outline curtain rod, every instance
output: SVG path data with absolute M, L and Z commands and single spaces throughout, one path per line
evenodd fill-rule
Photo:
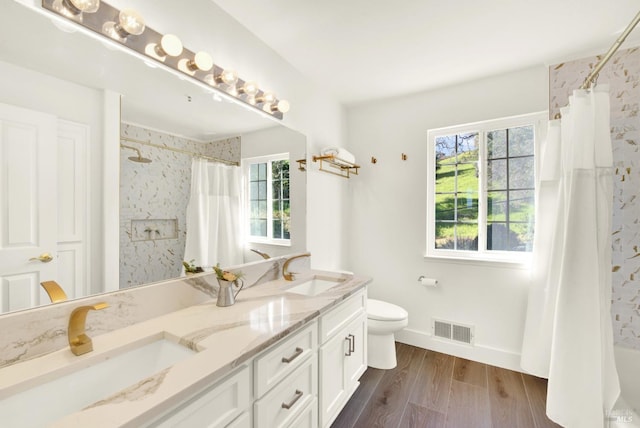
M 612 45 L 607 52 L 585 79 L 579 89 L 583 90 L 590 88 L 593 83 L 595 83 L 599 73 L 624 42 L 629 34 L 630 34 L 640 21 L 640 11 L 639 11 L 620 36 Z M 561 115 L 559 112 L 554 115 L 554 120 L 560 119 Z
M 180 153 L 198 157 L 208 160 L 222 163 L 235 166 L 239 166 L 239 162 L 231 161 L 225 159 L 203 155 L 193 152 L 186 150 L 156 144 L 146 141 L 139 140 L 129 137 L 124 136 L 120 136 L 121 140 L 132 142 L 144 145 L 161 149 L 164 149 Z
M 603 58 L 599 61 L 580 87 L 579 89 L 588 89 L 594 82 L 598 75 L 601 70 L 616 52 L 623 43 L 627 37 L 640 21 L 640 12 L 638 12 L 634 18 L 627 27 L 621 35 L 610 48 Z

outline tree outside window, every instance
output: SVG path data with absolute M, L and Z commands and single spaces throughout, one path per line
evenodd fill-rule
M 532 250 L 535 207 L 535 159 L 537 134 L 545 118 L 539 114 L 518 117 L 429 131 L 430 157 L 430 176 L 428 200 L 427 255 L 464 257 L 493 259 L 498 258 L 510 259 L 509 254 L 527 253 Z
M 291 238 L 290 229 L 291 223 L 290 200 L 289 159 L 288 154 L 250 159 L 244 159 L 248 187 L 247 196 L 247 216 L 249 240 L 256 242 L 269 242 L 283 244 L 289 243 Z

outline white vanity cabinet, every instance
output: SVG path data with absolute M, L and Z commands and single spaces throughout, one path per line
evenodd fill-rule
M 359 385 L 358 379 L 366 369 L 366 289 L 363 289 L 299 330 L 287 336 L 248 361 L 225 378 L 209 386 L 149 425 L 155 427 L 302 428 L 326 427 L 330 425 Z
M 330 425 L 337 416 L 359 385 L 358 380 L 367 368 L 366 349 L 367 332 L 366 327 L 366 292 L 363 290 L 345 301 L 331 311 L 321 317 L 320 322 L 320 336 L 322 341 L 319 351 L 319 425 L 324 428 Z

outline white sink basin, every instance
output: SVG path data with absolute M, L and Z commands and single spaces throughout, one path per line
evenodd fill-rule
M 334 279 L 322 277 L 323 278 L 317 277 L 305 282 L 304 282 L 289 289 L 285 292 L 298 294 L 308 296 L 315 296 L 339 284 L 345 280 L 343 279 Z
M 192 350 L 161 337 L 153 341 L 96 362 L 88 367 L 84 367 L 70 373 L 66 371 L 60 377 L 18 393 L 0 401 L 1 426 L 6 427 L 36 427 L 45 426 L 67 415 L 81 410 L 86 407 L 118 392 L 195 354 Z

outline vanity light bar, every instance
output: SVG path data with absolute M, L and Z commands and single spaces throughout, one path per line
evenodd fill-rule
M 235 71 L 223 68 L 213 63 L 210 55 L 204 52 L 194 52 L 182 46 L 176 35 L 164 35 L 147 26 L 140 15 L 129 9 L 120 10 L 100 0 L 98 10 L 83 12 L 76 8 L 71 14 L 68 8 L 71 0 L 42 0 L 43 8 L 120 44 L 144 56 L 162 64 L 224 95 L 240 102 L 267 115 L 281 120 L 290 107 L 286 100 L 278 100 L 271 92 L 260 90 L 254 82 L 246 81 L 239 77 Z M 173 46 L 175 52 L 169 52 Z M 178 43 L 182 49 L 178 49 Z

